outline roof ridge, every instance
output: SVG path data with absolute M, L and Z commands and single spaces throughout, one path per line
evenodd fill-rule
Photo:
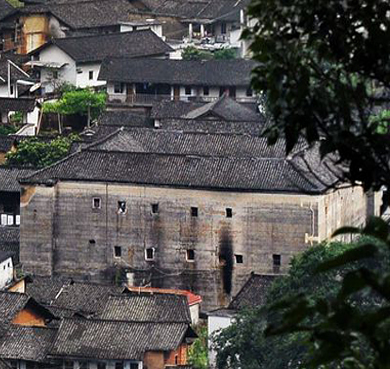
M 130 34 L 146 32 L 151 32 L 158 37 L 154 32 L 149 29 L 144 29 L 140 30 L 136 29 L 138 30 L 127 31 L 121 32 L 120 31 L 111 33 L 103 34 L 97 34 L 79 35 L 64 37 L 53 38 L 52 40 L 55 41 L 59 40 L 60 41 L 64 41 L 74 39 L 92 38 L 94 37 L 96 38 L 117 36 L 119 35 Z M 100 0 L 103 1 L 111 1 L 109 0 Z M 94 1 L 96 0 L 91 0 Z M 117 57 L 120 58 L 122 57 Z
M 94 147 L 95 146 L 103 143 L 110 139 L 121 132 L 122 132 L 124 127 L 122 125 L 121 127 L 106 136 L 105 136 L 99 140 L 96 141 L 89 144 L 83 148 L 79 147 L 78 151 L 84 151 Z

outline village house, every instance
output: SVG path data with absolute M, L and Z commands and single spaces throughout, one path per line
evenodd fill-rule
M 291 257 L 313 244 L 327 239 L 336 229 L 345 224 L 360 226 L 364 224 L 367 216 L 379 213 L 380 194 L 375 194 L 369 202 L 361 187 L 348 187 L 330 188 L 338 183 L 337 169 L 329 158 L 323 163 L 316 148 L 309 148 L 302 144 L 286 159 L 283 140 L 268 148 L 266 139 L 249 135 L 190 133 L 134 128 L 122 130 L 50 167 L 39 171 L 22 180 L 21 215 L 21 259 L 26 272 L 49 276 L 60 275 L 97 280 L 113 280 L 119 271 L 132 274 L 135 285 L 189 290 L 202 296 L 205 310 L 209 310 L 227 305 L 251 272 L 278 274 L 287 270 Z
M 0 108 L 1 124 L 7 124 L 11 123 L 13 113 L 14 114 L 20 114 L 20 117 L 16 118 L 18 125 L 30 124 L 34 126 L 38 123 L 39 108 L 34 98 L 26 98 L 4 97 L 0 97 Z
M 268 290 L 276 277 L 275 275 L 263 275 L 251 273 L 250 277 L 230 303 L 228 307 L 215 310 L 208 313 L 208 351 L 209 368 L 215 368 L 216 360 L 216 353 L 213 347 L 212 338 L 222 329 L 229 327 L 234 321 L 236 314 L 243 309 L 253 309 L 265 305 Z
M 80 88 L 91 87 L 105 86 L 105 81 L 98 80 L 101 63 L 107 57 L 113 55 L 131 57 L 158 57 L 162 58 L 167 57 L 169 53 L 172 49 L 153 32 L 149 30 L 143 30 L 103 35 L 82 36 L 53 39 L 31 53 L 31 61 L 25 64 L 37 71 L 37 76 L 40 80 L 41 84 L 42 94 L 53 92 L 55 90 L 65 82 Z
M 12 252 L 8 252 L 0 251 L 0 290 L 4 289 L 6 287 L 12 283 L 14 275 L 14 270 L 12 258 L 13 254 Z
M 151 107 L 154 103 L 164 99 L 175 100 L 212 102 L 216 100 L 225 94 L 240 102 L 256 102 L 257 98 L 250 87 L 251 72 L 255 65 L 253 61 L 241 59 L 229 60 L 188 61 L 178 60 L 144 59 L 110 58 L 103 62 L 99 75 L 99 80 L 107 81 L 108 102 L 112 104 L 117 103 L 124 105 Z

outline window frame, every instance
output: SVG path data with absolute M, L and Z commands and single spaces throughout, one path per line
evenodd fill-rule
M 91 69 L 88 73 L 89 80 L 93 80 L 94 78 L 94 71 L 92 70 L 91 72 Z
M 115 258 L 119 259 L 122 258 L 122 247 L 118 245 L 114 246 L 114 258 Z M 119 252 L 119 253 L 117 252 L 118 250 Z
M 92 209 L 97 210 L 101 209 L 102 203 L 102 201 L 100 197 L 92 197 Z M 98 201 L 98 206 L 95 206 L 95 201 Z
M 193 249 L 187 249 L 186 252 L 186 261 L 191 263 L 195 262 L 195 250 Z M 193 257 L 190 257 L 191 256 Z
M 151 248 L 146 248 L 145 251 L 145 260 L 148 261 L 154 261 L 155 259 L 155 248 L 153 247 L 149 247 Z M 151 250 L 152 250 L 152 256 L 150 259 L 148 256 L 148 251 Z
M 191 96 L 192 94 L 192 86 L 185 86 L 185 95 L 187 96 Z M 189 94 L 188 92 L 189 90 Z

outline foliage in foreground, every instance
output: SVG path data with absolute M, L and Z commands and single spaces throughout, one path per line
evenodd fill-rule
M 68 137 L 58 137 L 50 141 L 44 141 L 34 138 L 24 140 L 19 143 L 16 151 L 8 152 L 6 155 L 6 165 L 11 166 L 42 168 L 53 164 L 68 155 L 70 147 L 73 141 L 77 139 L 77 135 L 72 135 Z
M 189 352 L 189 364 L 193 366 L 194 369 L 208 369 L 208 330 L 206 324 L 201 324 L 194 328 L 198 336 L 198 337 L 195 341 L 190 347 Z
M 216 347 L 219 353 L 217 363 L 219 369 L 228 367 L 235 369 L 241 368 L 252 369 L 264 368 L 268 369 L 317 367 L 321 364 L 331 362 L 334 368 L 341 363 L 346 368 L 346 362 L 357 359 L 358 354 L 364 352 L 363 357 L 359 357 L 362 367 L 370 368 L 375 359 L 375 350 L 364 335 L 354 331 L 349 332 L 350 324 L 356 322 L 366 323 L 373 312 L 381 311 L 387 304 L 386 298 L 369 288 L 365 288 L 359 278 L 358 286 L 349 280 L 362 270 L 369 270 L 373 273 L 390 273 L 390 249 L 384 246 L 382 241 L 369 238 L 362 238 L 354 244 L 335 242 L 318 245 L 295 257 L 288 275 L 277 279 L 269 291 L 265 307 L 241 312 L 233 325 L 223 331 L 216 339 Z M 354 259 L 348 264 L 335 264 L 334 268 L 328 269 L 322 273 L 317 272 L 320 265 L 332 265 L 332 260 L 340 260 L 344 255 L 362 255 L 361 259 Z M 335 355 L 328 361 L 318 359 L 318 354 L 329 354 L 322 344 L 329 341 L 329 351 Z M 344 304 L 345 309 L 334 315 L 334 308 L 341 297 L 345 297 L 347 292 L 348 297 Z M 367 245 L 378 250 L 377 256 L 371 253 L 361 254 L 360 250 L 365 249 Z M 337 329 L 326 329 L 326 321 L 328 317 L 333 324 L 341 324 Z M 340 342 L 341 337 L 347 338 L 347 331 L 354 339 Z M 342 349 L 350 350 L 346 356 L 337 356 Z M 319 335 L 310 328 L 323 327 Z M 300 323 L 304 329 L 296 329 Z M 344 326 L 345 331 L 337 330 Z

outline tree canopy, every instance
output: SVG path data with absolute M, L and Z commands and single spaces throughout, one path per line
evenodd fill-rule
M 388 108 L 390 96 L 390 2 L 386 0 L 331 0 L 327 1 L 297 0 L 253 0 L 248 10 L 248 15 L 257 21 L 254 27 L 246 31 L 244 36 L 252 41 L 251 49 L 253 56 L 259 63 L 254 72 L 253 85 L 256 90 L 264 92 L 267 102 L 267 110 L 274 124 L 267 132 L 271 144 L 281 135 L 287 139 L 287 150 L 289 152 L 302 134 L 310 143 L 321 139 L 321 153 L 336 152 L 350 169 L 344 175 L 353 182 L 361 182 L 367 190 L 371 187 L 378 189 L 382 184 L 390 182 L 390 146 L 387 131 L 388 115 L 381 117 L 378 113 Z
M 229 367 L 233 369 L 244 368 L 248 369 L 263 368 L 271 369 L 307 367 L 313 356 L 315 346 L 309 331 L 288 329 L 284 330 L 277 335 L 269 336 L 265 334 L 268 326 L 283 327 L 292 326 L 298 321 L 307 325 L 323 324 L 322 314 L 306 315 L 308 306 L 313 307 L 317 304 L 322 304 L 323 309 L 342 292 L 343 286 L 341 282 L 344 276 L 350 275 L 364 267 L 374 271 L 390 271 L 390 250 L 386 247 L 382 249 L 381 258 L 368 257 L 347 265 L 340 265 L 318 275 L 317 270 L 319 266 L 332 261 L 348 252 L 354 252 L 371 239 L 362 239 L 356 243 L 348 244 L 339 242 L 325 243 L 312 247 L 302 254 L 294 257 L 288 275 L 279 277 L 273 284 L 267 294 L 267 305 L 253 310 L 247 310 L 238 314 L 236 322 L 226 329 L 217 337 L 216 341 L 218 352 L 218 369 Z M 368 291 L 358 291 L 350 296 L 350 304 L 360 312 L 368 312 L 380 306 L 385 305 L 384 299 L 376 294 Z M 374 356 L 369 344 L 365 344 L 362 335 L 358 335 L 356 341 L 364 347 L 362 362 L 368 367 Z M 332 347 L 334 353 L 338 352 L 333 346 L 345 347 L 336 339 Z M 297 299 L 297 295 L 304 296 L 308 305 L 301 305 L 303 300 Z M 347 324 L 349 316 L 336 317 Z M 279 308 L 275 311 L 275 302 Z M 332 335 L 332 340 L 338 337 Z M 335 365 L 341 363 L 334 361 Z
M 238 56 L 234 49 L 223 49 L 217 50 L 213 52 L 199 49 L 193 46 L 188 46 L 183 50 L 182 55 L 183 60 L 209 60 L 213 59 L 220 60 L 225 60 L 234 59 Z

